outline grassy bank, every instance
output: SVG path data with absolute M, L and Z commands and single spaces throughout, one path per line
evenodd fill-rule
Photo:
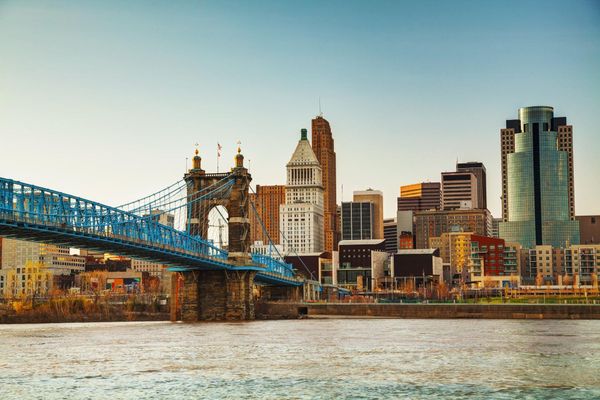
M 155 302 L 146 302 L 134 295 L 123 298 L 104 297 L 66 296 L 55 297 L 39 300 L 29 298 L 25 299 L 18 299 L 6 301 L 0 305 L 0 323 L 43 323 L 78 322 L 125 321 L 161 320 L 169 320 L 168 308 Z

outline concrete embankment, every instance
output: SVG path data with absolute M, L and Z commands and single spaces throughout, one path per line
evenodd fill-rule
M 333 303 L 323 304 L 301 303 L 261 303 L 256 306 L 257 319 L 277 319 L 311 317 L 317 318 L 330 317 L 351 317 L 360 318 L 367 317 L 390 318 L 414 318 L 419 319 L 435 318 L 442 319 L 465 318 L 498 319 L 600 319 L 600 305 L 544 304 L 407 304 L 363 304 Z

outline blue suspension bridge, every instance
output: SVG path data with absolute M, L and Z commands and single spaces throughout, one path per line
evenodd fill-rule
M 205 271 L 251 272 L 255 283 L 260 284 L 290 286 L 301 286 L 304 280 L 291 265 L 278 258 L 250 252 L 249 229 L 250 213 L 257 211 L 249 201 L 248 190 L 251 177 L 243 165 L 243 156 L 238 152 L 235 166 L 230 172 L 217 174 L 207 173 L 201 169 L 199 156 L 194 157 L 194 164 L 183 179 L 157 192 L 133 202 L 113 207 L 73 195 L 35 185 L 0 177 L 0 236 L 119 254 L 167 265 L 174 271 L 188 274 Z M 220 247 L 207 237 L 210 226 L 210 213 L 222 206 L 228 211 L 228 221 L 229 235 L 228 248 Z

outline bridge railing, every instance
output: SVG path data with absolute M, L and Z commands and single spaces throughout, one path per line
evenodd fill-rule
M 161 224 L 153 218 L 146 218 L 112 207 L 78 197 L 37 186 L 16 181 L 0 178 L 0 219 L 11 222 L 34 224 L 40 227 L 58 229 L 65 232 L 82 235 L 94 235 L 102 237 L 121 240 L 158 247 L 167 250 L 183 252 L 192 255 L 202 255 L 219 259 L 227 259 L 228 252 L 217 247 L 203 239 Z
M 293 277 L 294 275 L 293 267 L 292 265 L 265 255 L 256 253 L 252 253 L 252 261 L 259 264 L 265 265 L 267 268 L 267 272 L 271 272 L 287 277 Z

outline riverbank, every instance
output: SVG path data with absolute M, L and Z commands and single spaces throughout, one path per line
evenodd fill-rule
M 166 321 L 170 319 L 168 307 L 160 305 L 156 302 L 142 302 L 143 298 L 132 296 L 120 299 L 106 297 L 90 298 L 79 296 L 56 297 L 37 302 L 30 300 L 15 300 L 0 304 L 0 324 L 43 323 L 86 322 L 150 321 Z
M 368 317 L 391 318 L 442 319 L 470 318 L 475 319 L 600 319 L 600 305 L 550 304 L 388 304 L 306 303 L 272 303 L 259 303 L 256 308 L 257 319 L 278 319 L 338 317 L 348 317 L 361 318 Z
M 60 317 L 52 315 L 0 315 L 0 324 L 18 324 L 41 323 L 67 323 L 90 322 L 117 322 L 140 321 L 170 321 L 169 313 L 159 312 L 160 313 L 140 312 L 124 312 L 122 313 L 114 313 L 106 315 L 102 314 L 79 315 L 75 316 Z

